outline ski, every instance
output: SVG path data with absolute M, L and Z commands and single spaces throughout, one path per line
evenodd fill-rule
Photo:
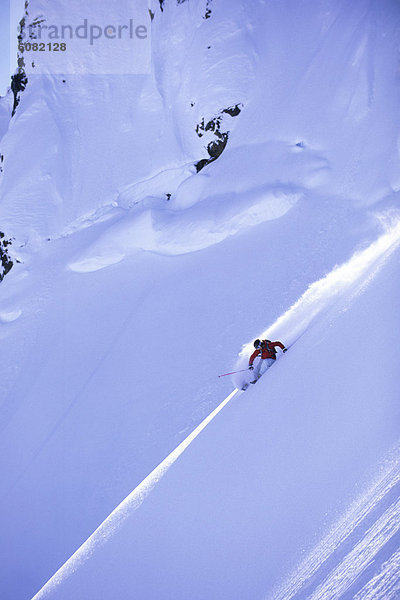
M 242 391 L 248 390 L 246 389 L 251 385 L 249 384 L 253 384 L 257 383 L 258 379 L 253 381 L 252 381 L 248 383 L 243 384 L 243 386 L 241 388 Z

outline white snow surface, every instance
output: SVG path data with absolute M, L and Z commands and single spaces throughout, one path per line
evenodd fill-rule
M 9 89 L 5 96 L 0 97 L 0 139 L 3 137 L 7 130 L 9 125 L 12 109 L 12 95 Z
M 151 2 L 151 70 L 139 75 L 53 75 L 50 53 L 41 56 L 38 74 L 32 75 L 10 122 L 10 96 L 0 99 L 1 119 L 0 229 L 11 242 L 12 269 L 1 282 L 0 329 L 3 350 L 0 371 L 0 597 L 5 600 L 51 599 L 58 600 L 188 600 L 392 600 L 399 595 L 399 318 L 398 313 L 400 233 L 400 128 L 398 63 L 400 6 L 393 0 L 312 0 L 308 1 L 180 0 Z M 217 377 L 246 367 L 255 336 L 280 340 L 290 348 L 257 384 L 239 392 L 248 375 Z M 103 2 L 30 0 L 27 19 L 103 18 L 107 8 Z M 206 146 L 215 137 L 210 129 L 199 138 L 195 126 L 218 117 L 229 138 L 221 156 L 198 173 L 194 163 L 208 156 Z M 242 111 L 234 118 L 222 110 L 239 105 Z M 121 19 L 129 3 L 119 4 Z

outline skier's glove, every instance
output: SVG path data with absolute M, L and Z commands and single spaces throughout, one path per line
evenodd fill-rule
M 287 350 L 287 348 L 284 348 L 283 351 L 284 354 Z
M 253 370 L 255 368 L 252 366 L 253 365 L 249 366 L 249 370 Z

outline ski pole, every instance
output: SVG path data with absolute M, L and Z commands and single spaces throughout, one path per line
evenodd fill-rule
M 243 369 L 241 370 L 232 372 L 224 374 L 218 375 L 219 378 L 222 377 L 238 373 L 243 372 L 249 370 L 247 369 Z

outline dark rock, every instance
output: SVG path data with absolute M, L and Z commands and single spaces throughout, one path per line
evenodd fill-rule
M 209 164 L 210 160 L 208 159 L 202 159 L 196 163 L 195 162 L 195 166 L 197 173 L 202 169 L 208 164 Z
M 205 124 L 204 117 L 196 127 L 196 132 L 199 137 L 203 137 L 205 132 L 212 132 L 215 137 L 207 146 L 207 151 L 209 155 L 208 159 L 202 159 L 195 164 L 196 171 L 198 172 L 215 160 L 222 154 L 227 144 L 229 137 L 229 130 L 221 131 L 224 113 L 234 117 L 238 116 L 241 111 L 242 103 L 237 104 L 226 108 L 219 111 L 219 114 Z
M 233 117 L 235 117 L 239 115 L 241 111 L 241 108 L 238 107 L 243 105 L 236 104 L 236 105 L 227 108 L 222 111 L 224 113 L 228 114 Z
M 11 78 L 11 89 L 14 96 L 14 100 L 12 114 L 11 116 L 14 116 L 17 107 L 20 101 L 20 94 L 25 88 L 28 82 L 28 79 L 25 72 L 25 62 L 23 57 L 19 52 L 17 59 L 17 72 Z M 19 33 L 17 37 L 19 44 L 23 43 L 25 35 L 26 22 L 28 2 L 28 0 L 25 3 L 25 13 L 24 17 L 20 20 L 19 25 Z
M 11 240 L 5 239 L 4 233 L 0 231 L 0 260 L 1 264 L 0 267 L 0 282 L 4 278 L 6 274 L 10 271 L 13 266 L 13 262 L 8 254 L 7 247 L 12 244 Z
M 201 123 L 196 126 L 196 130 L 195 130 L 198 136 L 198 137 L 202 137 L 205 129 L 204 121 L 204 117 L 201 122 Z
M 29 31 L 28 37 L 32 40 L 39 39 L 38 32 L 40 25 L 45 22 L 45 19 L 37 19 L 30 23 L 28 27 Z
M 14 101 L 13 105 L 12 116 L 14 116 L 15 112 L 20 100 L 20 92 L 25 89 L 28 82 L 27 76 L 24 71 L 22 71 L 15 74 L 11 76 L 11 89 L 13 93 L 14 97 Z
M 226 146 L 229 136 L 228 132 L 221 134 L 221 139 L 214 141 L 210 142 L 207 147 L 208 152 L 210 156 L 213 160 L 217 159 L 222 153 L 224 150 Z
M 205 14 L 203 18 L 206 19 L 210 18 L 212 13 L 212 10 L 210 9 L 210 5 L 212 1 L 213 0 L 207 0 L 206 7 L 206 9 Z

